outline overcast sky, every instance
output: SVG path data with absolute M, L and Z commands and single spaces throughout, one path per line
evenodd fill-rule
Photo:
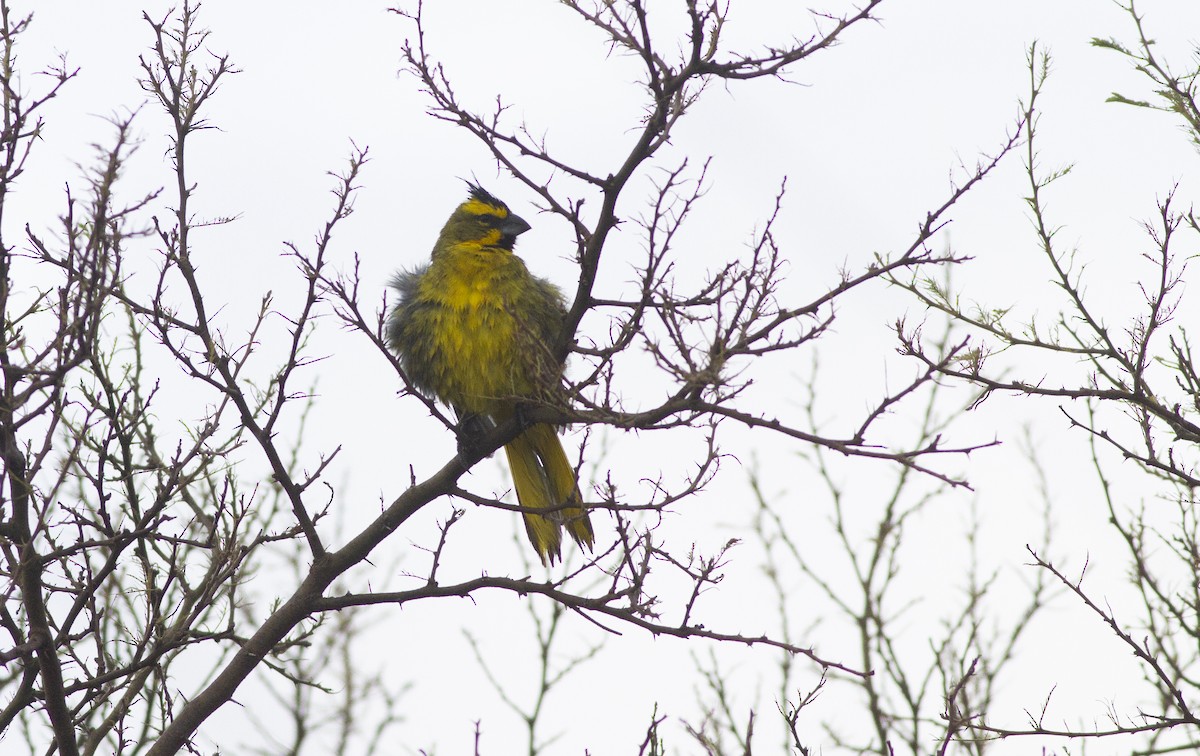
M 955 172 L 1000 147 L 1028 93 L 1027 47 L 1034 41 L 1053 54 L 1053 71 L 1044 95 L 1042 160 L 1076 167 L 1051 204 L 1064 235 L 1095 266 L 1093 284 L 1123 314 L 1135 296 L 1130 263 L 1142 242 L 1138 225 L 1175 181 L 1185 202 L 1195 195 L 1186 180 L 1197 156 L 1171 117 L 1104 102 L 1113 90 L 1147 98 L 1147 86 L 1117 54 L 1089 46 L 1092 36 L 1132 40 L 1128 17 L 1106 0 L 1020 0 L 1004 3 L 887 0 L 879 9 L 880 22 L 854 27 L 839 46 L 789 70 L 789 80 L 712 86 L 676 134 L 660 165 L 712 156 L 709 191 L 688 238 L 696 274 L 742 252 L 786 176 L 789 188 L 778 232 L 792 271 L 782 295 L 798 303 L 835 283 L 840 270 L 907 247 L 926 211 L 943 203 Z M 365 285 L 381 293 L 392 271 L 424 261 L 442 222 L 464 195 L 463 179 L 476 179 L 533 224 L 517 249 L 537 272 L 571 290 L 575 272 L 566 224 L 534 211 L 533 198 L 497 167 L 471 136 L 429 116 L 416 79 L 402 70 L 401 46 L 413 27 L 380 4 L 208 0 L 201 11 L 211 51 L 228 54 L 240 73 L 227 80 L 207 115 L 217 129 L 194 139 L 195 209 L 201 217 L 240 216 L 235 223 L 201 232 L 195 241 L 202 276 L 232 333 L 270 289 L 284 308 L 303 290 L 283 243 L 307 244 L 332 211 L 330 171 L 342 170 L 353 143 L 371 148 L 354 216 L 339 229 L 334 254 L 342 268 L 359 252 Z M 485 110 L 498 94 L 560 155 L 600 175 L 613 171 L 634 138 L 644 104 L 633 61 L 610 53 L 601 37 L 554 2 L 439 0 L 427 3 L 428 45 L 466 102 Z M 50 227 L 93 144 L 112 141 L 106 117 L 134 110 L 143 146 L 122 181 L 130 196 L 170 183 L 163 133 L 168 122 L 138 88 L 138 59 L 152 40 L 141 10 L 161 20 L 172 3 L 40 1 L 15 3 L 14 12 L 35 10 L 34 24 L 18 52 L 28 88 L 42 86 L 31 74 L 64 53 L 81 74 L 47 110 L 45 138 L 20 186 L 21 215 L 8 215 L 5 234 Z M 478 634 L 519 696 L 531 691 L 524 608 L 508 597 L 464 606 L 374 610 L 391 646 L 364 655 L 393 665 L 397 683 L 416 681 L 399 738 L 406 745 L 462 753 L 479 718 L 492 753 L 510 753 L 522 730 L 480 676 L 458 628 Z M 329 320 L 316 343 L 330 356 L 308 372 L 320 398 L 309 431 L 311 458 L 339 443 L 345 448 L 331 475 L 350 524 L 364 522 L 402 491 L 411 463 L 420 477 L 453 455 L 455 439 L 424 415 L 420 403 L 396 397 L 399 381 L 380 358 Z M 1061 555 L 1078 559 L 1107 547 L 1101 511 L 1089 503 L 1081 452 L 1059 451 L 1066 425 L 1051 404 L 1029 414 L 1011 404 L 985 407 L 958 429 L 967 442 L 1000 437 L 1009 447 L 959 466 L 978 490 L 948 497 L 926 536 L 933 545 L 957 538 L 973 500 L 996 536 L 986 550 L 1005 575 L 1019 573 L 1038 532 L 1036 490 L 1014 447 L 1027 419 L 1065 474 L 1053 483 L 1072 539 L 1059 544 Z M 687 645 L 624 631 L 548 710 L 555 729 L 566 730 L 555 752 L 628 753 L 635 749 L 656 700 L 671 716 L 692 713 L 692 663 Z M 978 259 L 954 275 L 975 299 L 1036 309 L 1048 292 L 1022 199 L 1027 191 L 1016 155 L 953 214 L 954 224 L 938 241 Z M 838 328 L 820 354 L 831 381 L 830 423 L 857 419 L 875 391 L 915 371 L 895 355 L 889 323 L 917 307 L 878 287 L 843 303 Z M 761 460 L 769 488 L 823 519 L 820 488 L 779 439 L 741 433 L 730 450 L 737 458 L 687 521 L 668 523 L 669 530 L 710 550 L 748 526 L 742 465 Z M 1124 681 L 1088 669 L 1087 651 L 1061 652 L 1061 666 L 1033 672 L 1007 712 L 1012 724 L 1056 682 L 1078 707 L 1057 712 L 1086 718 L 1104 713 L 1097 701 L 1120 698 Z M 732 3 L 726 37 L 731 50 L 753 50 L 812 34 L 813 22 L 801 3 L 744 0 Z M 463 528 L 457 575 L 519 573 L 517 522 L 506 513 L 473 510 Z M 1138 4 L 1163 57 L 1184 68 L 1200 33 L 1200 3 L 1146 0 Z M 730 595 L 713 597 L 713 623 L 757 635 L 771 616 L 754 597 L 757 564 L 750 553 L 731 568 Z M 628 490 L 655 473 L 636 466 L 683 464 L 668 439 L 613 437 Z M 402 554 L 429 537 L 448 509 L 439 503 L 388 544 Z M 738 652 L 728 656 L 746 690 L 768 675 L 774 658 Z M 789 381 L 810 368 L 805 358 L 762 378 L 786 405 Z M 480 492 L 504 490 L 503 467 L 493 459 L 468 478 Z M 646 196 L 647 173 L 624 201 L 630 214 Z M 738 702 L 773 713 L 772 691 Z M 245 728 L 244 712 L 228 706 L 220 721 Z M 613 249 L 633 255 L 638 239 L 618 234 Z M 818 650 L 833 658 L 852 652 L 834 639 Z M 627 271 L 613 268 L 602 279 L 617 292 Z M 582 621 L 569 629 L 585 643 L 599 640 Z M 1078 629 L 1105 649 L 1102 628 Z M 605 544 L 611 525 L 601 516 L 596 537 Z M 387 577 L 360 570 L 356 577 L 385 585 Z M 882 475 L 879 466 L 859 465 L 858 476 Z M 1088 622 L 1064 607 L 1061 621 Z M 830 0 L 819 9 L 839 13 L 844 5 Z M 213 738 L 234 753 L 236 741 Z

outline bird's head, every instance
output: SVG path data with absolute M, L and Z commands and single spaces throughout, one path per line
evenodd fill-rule
M 466 245 L 512 250 L 516 237 L 531 228 L 527 222 L 510 211 L 507 205 L 477 185 L 469 184 L 469 198 L 456 209 L 443 228 L 436 249 L 445 249 L 458 245 Z

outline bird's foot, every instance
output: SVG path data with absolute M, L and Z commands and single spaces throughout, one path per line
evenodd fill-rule
M 520 430 L 523 431 L 535 424 L 529 417 L 529 411 L 533 405 L 523 402 L 519 402 L 515 405 L 514 412 L 514 418 Z
M 458 453 L 465 460 L 475 460 L 480 459 L 484 456 L 481 451 L 480 438 L 493 426 L 487 418 L 478 414 L 468 414 L 461 418 L 456 431 Z

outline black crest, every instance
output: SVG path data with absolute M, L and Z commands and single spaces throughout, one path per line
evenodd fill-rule
M 501 208 L 507 209 L 507 205 L 503 202 L 478 185 L 473 183 L 468 182 L 469 193 L 470 197 L 479 201 Z

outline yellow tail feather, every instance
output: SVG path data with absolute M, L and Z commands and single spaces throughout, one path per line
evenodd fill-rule
M 569 534 L 579 545 L 591 550 L 594 542 L 594 535 L 588 514 L 584 509 L 574 472 L 554 428 L 550 425 L 536 424 L 505 446 L 519 503 L 525 510 L 524 519 L 528 536 L 543 563 L 553 563 L 561 555 L 561 528 L 565 524 Z M 540 515 L 535 510 L 550 510 Z M 577 505 L 560 508 L 567 503 Z

